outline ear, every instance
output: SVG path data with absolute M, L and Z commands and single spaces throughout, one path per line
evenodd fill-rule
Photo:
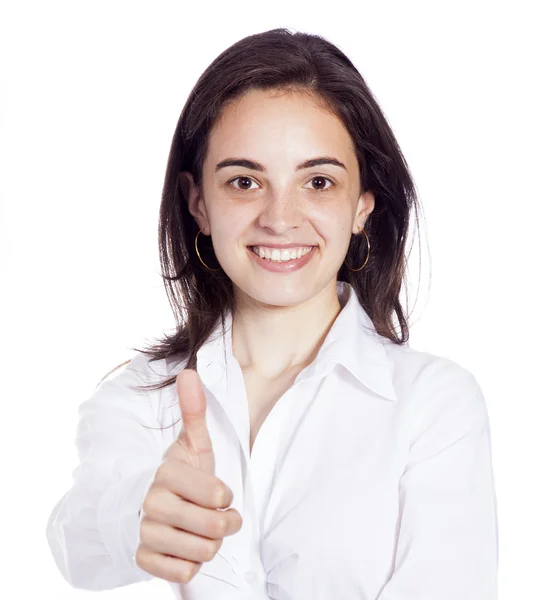
M 187 171 L 181 171 L 178 175 L 178 180 L 182 194 L 188 205 L 189 212 L 195 219 L 200 229 L 204 235 L 210 235 L 210 230 L 209 221 L 205 204 L 201 194 L 200 188 L 194 183 L 192 174 Z
M 374 209 L 375 205 L 375 196 L 371 191 L 367 191 L 360 196 L 357 206 L 356 215 L 353 226 L 353 233 L 358 234 L 363 227 L 368 217 Z

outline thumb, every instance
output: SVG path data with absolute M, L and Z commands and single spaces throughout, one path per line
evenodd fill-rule
M 214 476 L 215 470 L 215 460 L 211 441 L 206 422 L 206 400 L 201 380 L 197 372 L 193 369 L 184 369 L 177 375 L 176 384 L 182 419 L 182 427 L 177 439 L 178 443 L 184 446 L 187 455 L 186 459 L 188 463 Z

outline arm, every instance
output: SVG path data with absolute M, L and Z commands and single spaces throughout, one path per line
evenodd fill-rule
M 400 481 L 400 527 L 393 573 L 377 600 L 497 600 L 498 536 L 497 510 L 491 456 L 491 442 L 489 420 L 483 395 L 474 377 L 464 369 L 452 369 L 436 374 L 436 383 L 427 383 L 420 395 L 423 415 L 409 452 L 409 461 Z
M 73 587 L 92 590 L 105 590 L 154 578 L 135 565 L 134 558 L 139 539 L 139 511 L 148 487 L 160 463 L 165 446 L 161 430 L 156 408 L 161 392 L 138 392 L 128 389 L 126 385 L 148 383 L 143 374 L 148 369 L 146 357 L 138 353 L 124 371 L 99 386 L 92 396 L 80 405 L 76 441 L 79 463 L 73 474 L 73 485 L 54 507 L 48 520 L 46 535 L 52 554 L 62 575 Z M 152 430 L 143 426 L 157 428 Z

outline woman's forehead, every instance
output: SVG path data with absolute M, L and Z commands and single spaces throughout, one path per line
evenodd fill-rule
M 208 161 L 214 165 L 231 156 L 249 156 L 261 163 L 278 161 L 292 163 L 293 167 L 302 161 L 315 156 L 337 156 L 339 161 L 347 164 L 353 151 L 352 139 L 341 121 L 333 114 L 303 96 L 290 94 L 269 94 L 259 91 L 243 97 L 237 102 L 226 107 L 210 133 L 208 148 Z

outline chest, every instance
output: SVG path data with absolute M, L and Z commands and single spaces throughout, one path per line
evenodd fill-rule
M 217 476 L 233 488 L 237 508 L 241 509 L 245 525 L 236 536 L 227 536 L 216 560 L 204 563 L 200 576 L 192 580 L 209 584 L 220 579 L 243 583 L 245 570 L 258 570 L 267 583 L 270 598 L 376 598 L 393 567 L 394 545 L 397 539 L 399 482 L 410 443 L 403 426 L 409 419 L 398 419 L 391 405 L 375 395 L 341 369 L 335 369 L 325 377 L 309 377 L 296 384 L 294 374 L 274 380 L 265 379 L 242 368 L 243 379 L 234 377 L 234 393 L 230 397 L 238 401 L 238 410 L 230 412 L 238 434 L 249 437 L 251 460 L 247 463 L 229 422 L 221 437 L 217 428 L 224 411 L 219 410 L 208 424 L 215 440 Z M 259 532 L 259 552 L 254 553 L 253 534 Z M 234 573 L 231 566 L 245 561 L 246 567 Z M 269 445 L 264 438 L 256 441 L 258 434 L 269 435 Z M 246 431 L 249 416 L 250 436 Z
M 277 402 L 291 386 L 296 378 L 298 371 L 293 373 L 289 373 L 283 376 L 272 380 L 263 377 L 248 370 L 243 370 L 244 381 L 250 419 L 250 452 L 251 454 L 255 440 L 262 425 Z

